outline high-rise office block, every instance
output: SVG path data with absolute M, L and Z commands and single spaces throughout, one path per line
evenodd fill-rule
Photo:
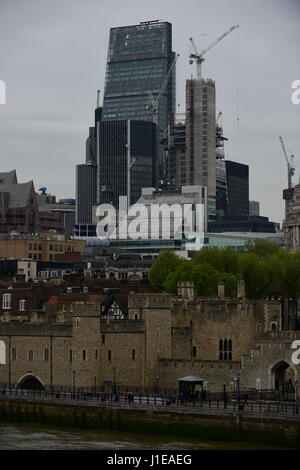
M 186 81 L 186 148 L 185 171 L 181 174 L 186 180 L 186 184 L 202 185 L 207 187 L 208 197 L 212 198 L 216 198 L 216 108 L 215 85 L 214 81 L 201 79 L 197 80 L 192 79 Z
M 80 164 L 76 166 L 76 224 L 92 224 L 92 207 L 96 200 L 96 189 L 97 167 L 91 164 Z
M 249 166 L 235 162 L 227 160 L 225 163 L 226 167 L 227 189 L 228 193 L 229 217 L 244 216 L 249 216 Z
M 227 188 L 226 167 L 225 162 L 224 141 L 228 140 L 223 134 L 223 128 L 220 124 L 217 118 L 216 131 L 216 194 L 216 218 L 224 217 L 228 215 L 228 193 Z
M 249 208 L 249 212 L 251 216 L 259 216 L 260 214 L 260 203 L 257 201 L 250 201 Z
M 97 203 L 98 173 L 97 160 L 98 144 L 99 140 L 97 132 L 99 127 L 98 124 L 101 120 L 102 116 L 102 109 L 99 103 L 99 91 L 98 94 L 97 106 L 95 110 L 94 121 L 94 126 L 89 128 L 89 135 L 86 141 L 86 164 L 76 165 L 76 199 L 77 203 L 76 210 L 76 224 L 92 224 L 92 206 Z
M 149 91 L 153 94 L 154 99 L 158 96 L 174 58 L 172 50 L 172 25 L 167 22 L 152 21 L 130 26 L 118 27 L 110 29 L 103 107 L 103 120 L 130 120 L 153 121 L 153 116 L 149 109 L 150 102 Z M 168 126 L 168 115 L 175 111 L 175 83 L 174 74 L 170 78 L 165 89 L 160 98 L 158 112 L 159 142 L 162 138 L 164 129 Z M 160 144 L 158 173 L 161 179 L 165 173 L 163 148 Z
M 153 186 L 155 177 L 155 172 L 157 153 L 157 136 L 156 132 L 157 126 L 153 122 L 122 120 L 104 121 L 98 123 L 99 143 L 99 159 L 98 163 L 99 179 L 99 192 L 98 201 L 101 203 L 110 203 L 119 208 L 119 196 L 129 196 L 131 204 L 135 203 L 140 196 L 143 187 Z

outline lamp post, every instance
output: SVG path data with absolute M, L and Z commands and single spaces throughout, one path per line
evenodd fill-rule
M 76 377 L 76 371 L 74 368 L 73 373 L 73 396 L 75 399 L 75 393 Z
M 157 371 L 156 376 L 156 394 L 160 393 L 159 392 L 159 383 L 160 375 Z
M 238 373 L 237 376 L 237 393 L 238 409 L 240 406 L 240 373 Z
M 116 394 L 116 367 L 113 367 L 113 393 Z

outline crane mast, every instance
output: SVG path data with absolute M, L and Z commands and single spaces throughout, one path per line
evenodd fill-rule
M 148 107 L 155 123 L 158 124 L 158 119 L 159 103 L 160 99 L 166 88 L 169 81 L 171 75 L 174 69 L 176 63 L 179 56 L 179 54 L 176 54 L 168 72 L 165 79 L 163 84 L 156 98 L 155 99 L 151 90 L 147 90 L 150 98 L 150 104 Z
M 234 25 L 227 30 L 220 36 L 199 53 L 197 48 L 193 37 L 189 37 L 194 50 L 194 52 L 189 55 L 190 60 L 189 61 L 190 65 L 196 62 L 197 80 L 201 80 L 202 76 L 202 64 L 205 60 L 203 56 L 207 52 L 218 43 L 228 35 L 234 30 L 240 26 L 238 25 Z
M 288 156 L 282 137 L 279 137 L 279 138 L 281 145 L 285 158 L 287 165 L 288 185 L 288 189 L 291 189 L 293 185 L 292 179 L 295 173 L 294 162 L 293 164 L 294 159 L 294 155 L 291 154 L 290 159 Z

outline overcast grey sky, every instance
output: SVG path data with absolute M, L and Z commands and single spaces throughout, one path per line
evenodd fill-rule
M 226 146 L 226 158 L 250 165 L 250 198 L 261 201 L 261 214 L 281 222 L 284 212 L 282 190 L 287 184 L 286 167 L 277 136 L 282 135 L 289 149 L 296 155 L 296 183 L 299 179 L 300 163 L 300 106 L 291 103 L 291 82 L 300 78 L 300 0 L 153 0 L 149 1 L 125 0 L 0 0 L 0 80 L 5 80 L 7 87 L 7 105 L 0 105 L 0 172 L 16 168 L 21 183 L 33 178 L 36 190 L 43 186 L 59 197 L 75 197 L 75 165 L 85 161 L 85 140 L 93 120 L 97 88 L 103 89 L 110 27 L 122 26 L 154 19 L 168 20 L 173 24 L 173 48 L 180 56 L 177 67 L 178 109 L 184 110 L 184 95 L 185 79 L 195 72 L 195 67 L 188 64 L 189 37 L 225 29 L 236 24 L 240 25 L 238 35 L 236 30 L 207 53 L 202 75 L 216 80 L 217 104 L 222 111 L 224 131 L 229 140 Z M 199 36 L 196 41 L 200 49 L 218 36 L 219 32 L 208 36 Z M 239 113 L 239 128 L 236 122 Z

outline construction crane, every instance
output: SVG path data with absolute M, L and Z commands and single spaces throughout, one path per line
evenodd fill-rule
M 150 98 L 150 104 L 148 107 L 154 123 L 158 124 L 159 104 L 160 99 L 166 88 L 172 73 L 176 64 L 177 59 L 179 56 L 179 54 L 176 54 L 168 72 L 165 79 L 163 84 L 157 96 L 154 98 L 153 92 L 151 90 L 147 90 Z
M 286 161 L 287 165 L 288 183 L 288 189 L 290 190 L 293 186 L 293 184 L 292 179 L 295 173 L 294 160 L 294 156 L 292 153 L 290 157 L 289 158 L 282 138 L 283 137 L 279 137 L 283 151 Z
M 193 37 L 189 37 L 192 44 L 194 51 L 194 52 L 189 55 L 190 60 L 189 61 L 190 65 L 196 62 L 197 78 L 197 80 L 201 80 L 202 76 L 202 64 L 205 60 L 203 56 L 207 52 L 218 43 L 235 29 L 239 27 L 239 25 L 236 25 L 231 27 L 209 45 L 203 50 L 199 53 L 195 43 Z

